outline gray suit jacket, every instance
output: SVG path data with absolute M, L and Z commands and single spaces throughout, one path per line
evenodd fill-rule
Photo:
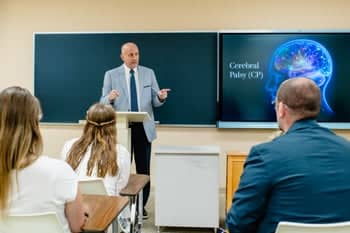
M 161 106 L 165 102 L 160 102 L 158 95 L 159 87 L 153 70 L 142 66 L 138 66 L 139 94 L 138 92 L 140 104 L 139 104 L 141 112 L 146 112 L 150 115 L 151 120 L 143 122 L 144 129 L 149 142 L 152 142 L 156 137 L 156 132 L 154 120 L 153 107 L 157 107 Z M 103 87 L 100 102 L 106 104 L 110 104 L 108 97 L 111 90 L 116 90 L 121 95 L 114 100 L 113 107 L 118 111 L 130 111 L 130 107 L 127 82 L 126 84 L 124 65 L 118 67 L 108 71 L 105 74 Z

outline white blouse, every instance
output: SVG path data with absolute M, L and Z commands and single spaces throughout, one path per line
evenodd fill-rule
M 130 174 L 130 166 L 131 161 L 130 154 L 124 146 L 117 144 L 116 148 L 117 150 L 117 159 L 118 171 L 116 176 L 106 175 L 103 179 L 107 192 L 110 195 L 118 196 L 120 191 L 127 185 Z M 87 179 L 92 177 L 97 178 L 97 167 L 94 167 L 91 177 L 86 175 L 87 171 L 87 165 L 91 155 L 91 144 L 87 150 L 86 154 L 75 171 L 79 178 L 80 179 Z M 61 158 L 65 161 L 70 150 L 72 146 L 78 139 L 77 137 L 66 142 L 63 147 L 61 154 Z
M 18 215 L 47 212 L 56 212 L 59 220 L 63 226 L 64 233 L 71 233 L 68 222 L 65 215 L 65 204 L 76 199 L 78 184 L 78 178 L 70 166 L 66 163 L 60 160 L 46 156 L 40 156 L 38 159 L 28 166 L 18 171 L 17 174 L 14 170 L 11 174 L 11 185 L 13 189 L 9 197 L 9 214 Z M 0 231 L 4 233 L 9 231 Z

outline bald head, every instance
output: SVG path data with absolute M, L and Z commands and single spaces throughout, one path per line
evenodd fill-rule
M 296 116 L 300 119 L 309 118 L 316 118 L 320 111 L 321 101 L 321 97 L 320 90 L 313 80 L 303 77 L 295 78 L 289 79 L 283 82 L 280 86 L 277 93 L 277 102 L 281 102 L 288 106 L 290 113 Z
M 127 67 L 131 69 L 135 69 L 138 66 L 139 62 L 139 50 L 136 44 L 131 42 L 126 42 L 128 43 L 123 44 L 121 48 L 121 55 L 120 55 L 122 60 Z
M 125 52 L 124 53 L 131 49 L 137 49 L 138 51 L 138 48 L 136 44 L 132 42 L 126 42 L 128 43 L 124 43 L 121 47 L 121 53 Z

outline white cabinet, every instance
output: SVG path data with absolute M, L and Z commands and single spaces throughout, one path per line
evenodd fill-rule
M 159 227 L 161 226 L 219 228 L 219 157 L 220 149 L 216 146 L 160 146 L 155 149 L 155 174 L 154 178 L 155 196 L 155 225 Z

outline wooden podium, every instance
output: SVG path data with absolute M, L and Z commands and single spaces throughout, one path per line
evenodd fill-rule
M 129 127 L 129 123 L 138 122 L 142 122 L 150 120 L 150 117 L 147 112 L 127 112 L 117 111 L 116 114 L 117 140 L 120 145 L 121 144 L 127 148 L 130 153 L 131 146 L 130 142 L 131 138 L 131 133 Z
M 116 111 L 116 117 L 117 137 L 117 143 L 121 144 L 127 148 L 129 153 L 131 148 L 130 144 L 131 134 L 129 127 L 129 123 L 136 122 L 142 122 L 146 121 L 151 120 L 149 114 L 146 112 L 130 112 Z M 79 124 L 86 124 L 86 120 L 79 120 Z

